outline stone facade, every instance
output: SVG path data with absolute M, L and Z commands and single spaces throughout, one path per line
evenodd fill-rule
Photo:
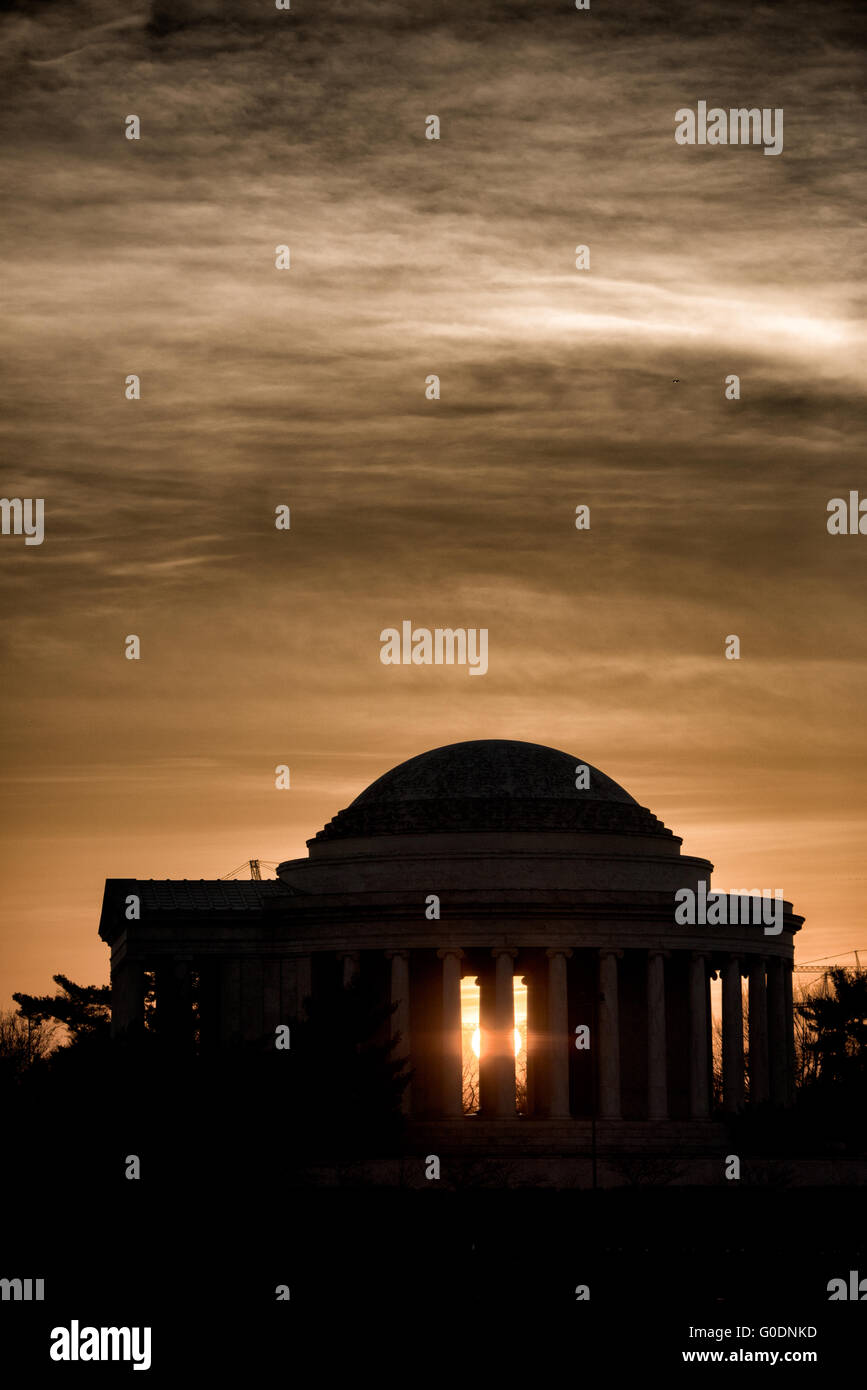
M 182 1048 L 192 1046 L 194 995 L 201 1048 L 266 1037 L 304 1011 L 305 1002 L 326 979 L 350 981 L 359 970 L 396 1008 L 391 1020 L 415 1073 L 404 1104 L 415 1121 L 470 1125 L 516 1117 L 513 995 L 515 976 L 527 986 L 527 1121 L 545 1122 L 550 1133 L 582 1135 L 591 1116 L 605 1124 L 653 1127 L 706 1123 L 712 1108 L 710 979 L 722 976 L 723 1094 L 727 1111 L 742 1108 L 748 1076 L 751 1101 L 786 1106 L 793 1098 L 794 1058 L 792 991 L 793 942 L 803 920 L 784 902 L 781 932 L 767 935 L 760 925 L 682 926 L 675 924 L 674 893 L 710 881 L 711 863 L 680 854 L 681 841 L 605 775 L 590 767 L 588 789 L 575 789 L 577 758 L 536 745 L 486 740 L 423 753 L 384 775 L 308 843 L 309 857 L 280 864 L 277 880 L 260 882 L 107 880 L 100 934 L 111 946 L 114 1032 L 142 1023 L 146 971 L 156 985 L 156 1024 Z M 461 980 L 478 981 L 482 1038 L 479 1117 L 462 1116 Z M 742 982 L 748 980 L 749 1051 L 746 1055 Z M 576 1030 L 589 1028 L 590 1052 L 576 1050 Z M 429 917 L 431 895 L 439 899 L 439 919 Z M 139 918 L 128 916 L 131 898 L 139 900 Z

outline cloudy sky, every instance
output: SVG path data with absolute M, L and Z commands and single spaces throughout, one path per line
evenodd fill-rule
M 2 704 L 2 1007 L 13 989 L 46 989 L 54 972 L 107 980 L 107 954 L 96 933 L 104 877 L 219 877 L 247 858 L 284 859 L 388 766 L 429 747 L 472 737 L 511 737 L 552 744 L 604 769 L 716 866 L 715 886 L 779 888 L 808 919 L 798 947 L 803 960 L 865 947 L 865 538 L 827 534 L 827 500 L 867 486 L 863 463 L 865 343 L 857 250 L 864 224 L 863 49 L 854 5 L 641 4 L 465 1 L 322 0 L 172 0 L 155 4 L 4 2 L 0 16 L 4 290 L 2 341 L 3 495 L 46 498 L 45 544 L 0 537 Z M 407 619 L 418 625 L 487 627 L 490 671 L 382 666 L 378 633 Z M 697 104 L 784 108 L 784 152 L 676 145 L 674 111 Z M 124 400 L 127 374 L 141 376 L 142 400 Z M 291 532 L 273 527 L 278 504 L 291 505 Z M 741 376 L 741 401 L 724 399 L 727 374 Z M 278 763 L 291 766 L 292 790 L 274 789 Z M 141 661 L 123 659 L 129 633 L 141 636 Z M 590 245 L 591 270 L 575 270 L 575 245 Z M 727 635 L 740 635 L 741 661 L 723 658 Z M 575 531 L 577 504 L 591 507 L 591 530 Z M 275 270 L 277 245 L 291 246 L 291 270 Z M 141 140 L 123 138 L 127 115 L 140 116 Z M 441 400 L 424 399 L 427 375 L 441 377 Z M 429 114 L 439 115 L 441 140 L 424 138 Z

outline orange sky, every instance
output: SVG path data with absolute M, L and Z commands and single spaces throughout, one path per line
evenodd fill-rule
M 826 502 L 862 485 L 864 333 L 851 277 L 855 230 L 864 220 L 852 7 L 688 7 L 582 14 L 553 3 L 420 7 L 411 26 L 392 1 L 268 14 L 250 0 L 227 27 L 217 0 L 117 9 L 102 1 L 0 16 L 7 312 L 3 331 L 4 496 L 45 497 L 45 543 L 0 536 L 2 706 L 0 1008 L 14 990 L 47 990 L 56 971 L 86 982 L 107 979 L 107 953 L 96 933 L 104 877 L 219 877 L 247 857 L 283 860 L 387 767 L 427 748 L 468 738 L 516 738 L 562 747 L 614 777 L 714 866 L 717 888 L 780 888 L 808 920 L 797 947 L 801 960 L 867 947 L 860 902 L 866 809 L 864 537 L 827 535 Z M 785 153 L 676 146 L 673 111 L 698 100 L 785 108 Z M 489 672 L 382 666 L 378 633 L 401 622 L 489 629 Z M 591 245 L 591 271 L 574 271 L 575 244 Z M 142 141 L 122 138 L 127 113 L 141 116 Z M 124 377 L 141 375 L 142 400 L 124 400 Z M 728 372 L 741 375 L 742 400 L 723 399 Z M 142 660 L 123 659 L 126 634 L 141 636 Z M 292 246 L 292 270 L 274 270 L 277 244 Z M 278 504 L 292 506 L 292 531 L 273 528 Z M 723 659 L 727 634 L 741 636 L 742 660 Z M 427 374 L 441 376 L 442 400 L 424 400 Z M 591 530 L 574 530 L 576 504 L 591 506 Z M 291 766 L 292 790 L 274 790 L 278 763 Z M 423 139 L 429 112 L 442 119 L 441 141 Z

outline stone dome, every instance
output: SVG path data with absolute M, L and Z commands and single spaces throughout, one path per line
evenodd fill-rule
M 584 831 L 590 833 L 653 835 L 674 838 L 661 822 L 610 777 L 589 764 L 589 787 L 576 789 L 576 769 L 583 759 L 543 745 L 511 740 L 474 740 L 436 748 L 403 762 L 376 780 L 309 842 L 360 837 L 466 831 Z

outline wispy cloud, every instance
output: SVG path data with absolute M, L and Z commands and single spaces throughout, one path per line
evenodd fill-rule
M 110 1 L 6 8 L 0 18 L 0 177 L 4 181 L 3 494 L 46 498 L 46 541 L 38 550 L 0 545 L 6 785 L 16 904 L 48 834 L 55 866 L 43 913 L 95 914 L 99 875 L 116 871 L 118 823 L 129 829 L 123 864 L 145 875 L 174 860 L 187 835 L 205 862 L 184 864 L 191 877 L 243 858 L 254 826 L 265 858 L 282 858 L 389 764 L 433 744 L 480 736 L 523 737 L 568 747 L 617 776 L 691 839 L 718 825 L 731 882 L 747 859 L 735 828 L 777 819 L 788 837 L 786 894 L 813 916 L 814 949 L 849 932 L 852 900 L 818 892 L 822 867 L 840 870 L 824 839 L 808 866 L 814 780 L 832 770 L 833 796 L 852 828 L 865 818 L 863 705 L 866 653 L 860 542 L 826 535 L 825 501 L 862 484 L 864 329 L 854 239 L 865 213 L 858 20 L 850 4 L 741 7 L 655 3 L 581 13 L 556 0 L 450 0 L 424 9 L 393 0 L 329 1 L 280 13 L 257 0 L 167 0 L 118 12 Z M 483 681 L 458 681 L 454 671 L 387 671 L 378 661 L 378 632 L 401 620 L 489 627 L 490 669 Z M 785 153 L 679 148 L 673 138 L 675 109 L 698 100 L 785 108 Z M 273 765 L 298 767 L 297 794 L 273 792 Z M 103 967 L 95 933 L 78 948 L 92 973 Z M 742 662 L 722 658 L 727 633 L 741 634 Z M 274 270 L 275 246 L 292 245 L 292 271 Z M 142 637 L 141 662 L 124 660 L 126 633 Z M 274 508 L 292 505 L 292 531 L 275 531 Z M 575 504 L 591 506 L 591 531 L 575 532 Z M 575 245 L 591 246 L 591 271 L 574 270 Z M 142 400 L 124 400 L 126 374 L 141 376 Z M 427 374 L 441 376 L 442 400 L 424 400 Z M 443 121 L 439 143 L 423 138 L 428 113 Z M 142 140 L 123 138 L 127 114 L 141 117 Z M 741 401 L 722 395 L 728 373 L 741 376 Z

